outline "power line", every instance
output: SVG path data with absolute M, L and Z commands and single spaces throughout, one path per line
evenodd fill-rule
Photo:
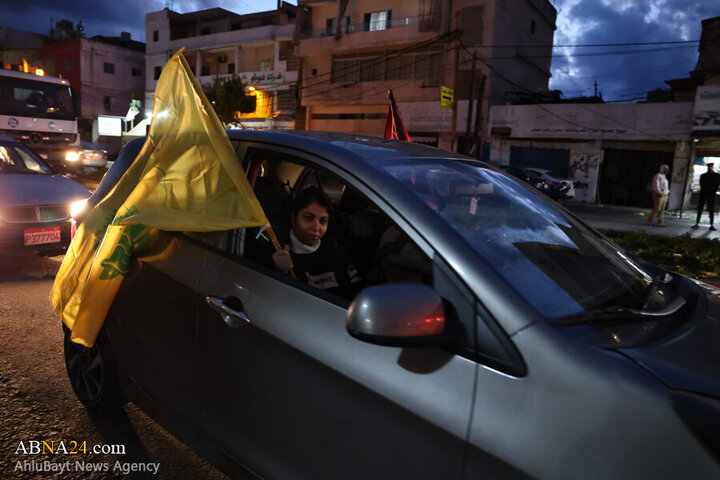
M 691 48 L 688 46 L 680 46 L 678 47 L 673 47 L 652 49 L 630 50 L 620 50 L 616 51 L 568 54 L 561 53 L 541 55 L 522 55 L 523 58 L 564 58 L 587 57 L 601 56 L 618 55 L 634 54 L 653 53 L 671 51 Z M 517 55 L 511 56 L 494 56 L 486 57 L 490 60 L 507 60 L 518 59 Z
M 347 88 L 362 81 L 356 81 L 346 83 L 342 83 L 335 87 L 314 93 L 303 95 L 302 99 L 310 98 L 319 95 L 324 95 L 330 92 L 343 88 Z M 385 61 L 385 57 L 378 57 L 382 59 L 371 64 L 359 64 L 356 68 L 345 71 L 342 73 L 356 73 L 363 69 L 373 66 Z M 431 53 L 438 54 L 443 54 L 449 51 L 453 50 L 458 47 L 451 47 Z M 398 71 L 406 67 L 400 64 L 400 66 L 385 71 L 386 74 Z M 330 83 L 335 83 L 331 79 L 312 85 L 315 86 Z M 430 59 L 430 56 L 416 60 L 416 64 Z M 406 79 L 412 81 L 419 81 L 424 79 Z M 405 79 L 397 79 L 400 80 L 407 80 Z
M 600 44 L 556 44 L 550 45 L 546 44 L 536 45 L 478 45 L 478 47 L 489 48 L 523 48 L 527 47 L 534 48 L 587 48 L 604 47 L 627 46 L 639 46 L 662 45 L 685 44 L 699 44 L 700 40 L 688 40 L 686 41 L 671 41 L 649 42 L 608 43 Z
M 370 66 L 374 66 L 385 61 L 390 58 L 393 58 L 412 51 L 421 49 L 432 44 L 443 41 L 457 34 L 457 30 L 439 35 L 423 42 L 418 43 L 402 49 L 395 50 L 375 58 L 371 63 L 361 65 L 357 71 L 362 68 L 367 68 Z M 300 89 L 310 88 L 328 83 L 335 83 L 330 79 L 328 80 L 324 80 L 308 85 L 302 85 Z M 316 78 L 332 76 L 333 72 L 332 69 L 328 72 L 317 76 Z M 436 53 L 441 53 L 440 51 Z
M 422 42 L 397 50 L 393 50 L 374 58 L 371 62 L 361 63 L 352 69 L 347 69 L 343 70 L 342 74 L 354 74 L 363 69 L 373 67 L 390 59 L 418 50 L 436 43 L 442 42 L 456 35 L 458 31 L 456 30 L 451 32 L 447 32 Z M 304 78 L 297 81 L 289 81 L 275 84 L 271 87 L 275 88 L 285 86 L 296 85 L 299 93 L 306 89 L 310 89 L 323 85 L 339 83 L 333 80 L 331 76 L 339 72 L 333 72 L 332 67 L 331 70 L 325 73 L 317 75 L 313 80 L 317 79 L 326 78 L 309 84 L 304 84 Z M 344 83 L 330 90 L 325 91 L 303 96 L 302 98 L 307 98 L 341 88 L 346 88 L 350 85 L 359 82 L 354 80 L 354 82 Z M 450 49 L 425 52 L 431 54 L 441 54 L 446 52 Z M 397 71 L 403 66 L 385 72 Z

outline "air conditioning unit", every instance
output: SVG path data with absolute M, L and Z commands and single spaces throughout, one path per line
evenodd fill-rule
M 218 56 L 218 63 L 227 63 L 228 59 L 227 55 L 222 55 Z

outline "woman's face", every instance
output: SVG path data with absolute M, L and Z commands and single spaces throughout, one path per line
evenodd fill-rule
M 313 203 L 299 211 L 297 215 L 291 218 L 293 232 L 299 241 L 308 246 L 315 246 L 324 235 L 327 229 L 329 218 L 329 214 L 327 209 L 318 203 Z

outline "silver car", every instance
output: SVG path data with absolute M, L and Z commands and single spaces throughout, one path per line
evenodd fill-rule
M 7 137 L 0 137 L 0 251 L 3 255 L 21 251 L 35 251 L 46 254 L 62 254 L 71 241 L 71 217 L 81 210 L 90 193 L 85 187 L 67 178 L 53 173 L 45 162 L 21 143 Z
M 77 148 L 73 148 L 67 151 L 65 157 L 66 164 L 72 169 L 76 169 L 84 167 L 101 168 L 107 168 L 107 152 L 96 144 L 89 142 L 81 142 Z
M 260 202 L 276 230 L 288 228 L 288 202 L 309 184 L 322 187 L 334 201 L 327 232 L 349 250 L 365 287 L 356 295 L 343 297 L 314 288 L 267 266 L 265 238 L 255 229 L 206 234 L 167 233 L 149 254 L 134 259 L 95 346 L 89 350 L 65 340 L 67 371 L 77 395 L 90 409 L 113 409 L 130 400 L 232 477 L 249 472 L 262 478 L 355 479 L 535 478 L 548 479 L 720 478 L 720 326 L 718 300 L 689 279 L 635 259 L 556 204 L 498 170 L 469 158 L 411 143 L 328 133 L 232 131 L 228 132 Z

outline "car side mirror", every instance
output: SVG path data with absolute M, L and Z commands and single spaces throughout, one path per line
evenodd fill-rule
M 376 344 L 392 346 L 439 346 L 445 339 L 446 328 L 445 309 L 442 299 L 436 291 L 428 286 L 416 283 L 395 283 L 370 287 L 363 290 L 356 296 L 348 311 L 346 328 L 351 335 L 360 340 Z

